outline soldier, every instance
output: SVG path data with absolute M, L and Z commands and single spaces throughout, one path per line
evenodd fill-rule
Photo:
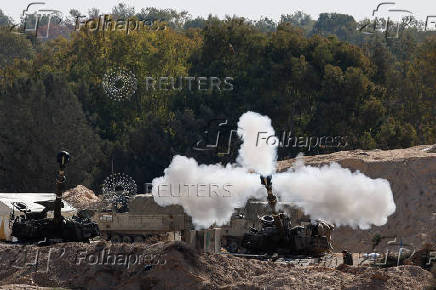
M 350 265 L 352 266 L 353 264 L 353 260 L 352 253 L 348 252 L 347 250 L 343 250 L 342 252 L 343 256 L 343 264 Z

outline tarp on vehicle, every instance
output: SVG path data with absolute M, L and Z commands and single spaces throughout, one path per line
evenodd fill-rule
M 45 207 L 41 203 L 49 201 L 54 201 L 57 196 L 53 193 L 0 193 L 0 240 L 11 241 L 11 223 L 10 218 L 12 213 L 19 215 L 23 214 L 22 211 L 37 213 L 39 213 L 43 211 Z M 63 216 L 70 217 L 78 211 L 65 201 L 63 201 L 63 207 L 61 210 Z M 46 217 L 53 217 L 53 211 L 49 211 Z

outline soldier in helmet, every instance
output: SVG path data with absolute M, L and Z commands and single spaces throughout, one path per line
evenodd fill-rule
M 347 250 L 343 250 L 342 252 L 343 256 L 343 264 L 350 265 L 352 266 L 353 264 L 353 260 L 352 253 L 348 252 Z

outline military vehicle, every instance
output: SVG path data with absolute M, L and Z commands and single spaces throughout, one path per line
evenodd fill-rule
M 40 205 L 45 207 L 43 211 L 36 213 L 25 207 L 16 207 L 20 214 L 12 213 L 10 220 L 12 224 L 12 235 L 21 242 L 74 242 L 84 242 L 99 235 L 98 225 L 86 217 L 79 214 L 70 218 L 63 217 L 60 210 L 63 206 L 62 199 L 62 195 L 65 190 L 66 179 L 64 171 L 66 166 L 70 159 L 70 154 L 64 151 L 58 153 L 57 158 L 60 167 L 58 172 L 56 184 L 56 199 L 53 201 L 47 201 Z M 47 213 L 53 210 L 53 218 L 48 218 Z
M 192 220 L 189 216 L 185 214 L 183 207 L 176 205 L 162 207 L 157 204 L 151 194 L 140 194 L 124 199 L 120 197 L 116 198 L 114 203 L 110 206 L 97 213 L 93 216 L 94 221 L 98 223 L 102 237 L 113 242 L 142 242 L 148 237 L 152 235 L 165 235 L 170 236 L 169 239 L 179 240 L 184 238 L 188 231 L 192 229 Z
M 223 235 L 222 240 L 224 245 L 228 251 L 249 254 L 270 254 L 297 255 L 320 256 L 332 250 L 331 237 L 331 232 L 334 228 L 334 226 L 324 221 L 319 220 L 313 221 L 306 225 L 299 225 L 291 227 L 290 217 L 285 213 L 276 211 L 277 199 L 272 190 L 271 176 L 265 177 L 261 176 L 261 182 L 266 188 L 268 193 L 267 198 L 272 214 L 258 217 L 259 227 L 252 226 L 241 238 L 241 229 L 247 227 L 250 222 L 244 218 L 243 214 L 237 212 L 232 219 L 230 225 L 223 227 Z
M 243 209 L 237 208 L 232 216 L 229 224 L 221 226 L 221 245 L 228 251 L 232 253 L 245 252 L 241 247 L 241 243 L 244 235 L 251 226 L 251 220 L 247 218 L 245 212 L 245 208 Z
M 330 235 L 333 226 L 323 221 L 318 220 L 310 224 L 291 227 L 289 222 L 289 218 L 281 214 L 279 219 L 284 225 L 278 227 L 275 223 L 273 216 L 267 215 L 260 218 L 262 228 L 259 230 L 252 228 L 244 235 L 241 246 L 247 250 L 246 253 L 260 254 L 267 253 L 271 254 L 274 253 L 289 255 L 305 255 L 317 257 L 322 255 L 332 250 Z
M 268 253 L 294 254 L 303 255 L 319 256 L 331 250 L 330 232 L 335 227 L 323 221 L 315 221 L 306 225 L 291 226 L 290 217 L 285 213 L 276 211 L 277 198 L 272 193 L 271 177 L 263 178 L 262 176 L 261 181 L 266 186 L 268 195 L 268 204 L 273 215 L 263 215 L 254 222 L 260 222 L 260 227 L 255 228 L 253 222 L 253 214 L 262 212 L 259 205 L 255 202 L 249 202 L 245 210 L 238 209 L 233 216 L 229 225 L 223 226 L 215 233 L 204 231 L 193 231 L 192 218 L 186 214 L 181 206 L 177 205 L 162 207 L 157 204 L 151 194 L 141 194 L 133 196 L 123 195 L 123 192 L 110 194 L 112 205 L 96 213 L 93 218 L 98 224 L 103 238 L 115 242 L 143 242 L 148 236 L 169 233 L 180 234 L 180 239 L 193 244 L 201 244 L 200 247 L 207 248 L 201 241 L 209 240 L 202 235 L 218 237 L 219 243 L 231 253 L 261 254 Z
M 230 252 L 237 253 L 245 253 L 246 249 L 242 248 L 242 241 L 245 235 L 250 228 L 260 229 L 261 225 L 261 219 L 263 216 L 271 213 L 271 209 L 269 206 L 268 202 L 253 200 L 249 200 L 243 208 L 236 208 L 229 223 L 220 227 L 222 235 L 221 240 L 222 246 Z M 301 209 L 295 207 L 292 203 L 286 202 L 276 202 L 280 206 L 280 210 L 285 213 L 291 219 L 291 223 L 296 224 L 306 223 L 311 220 L 306 216 L 305 216 Z

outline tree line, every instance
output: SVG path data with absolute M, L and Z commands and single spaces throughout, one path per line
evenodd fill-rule
M 382 33 L 362 34 L 356 28 L 359 24 L 350 15 L 322 13 L 316 21 L 302 12 L 284 15 L 278 23 L 266 18 L 256 21 L 234 16 L 221 19 L 212 16 L 192 19 L 187 12 L 146 8 L 136 14 L 133 8 L 120 4 L 111 11 L 115 17 L 153 18 L 167 24 L 168 30 L 133 31 L 128 34 L 118 31 L 107 33 L 85 29 L 73 32 L 59 28 L 57 36 L 42 40 L 7 28 L 13 21 L 0 11 L 0 152 L 0 191 L 52 191 L 54 186 L 55 154 L 60 149 L 70 151 L 73 158 L 68 174 L 70 185 L 83 184 L 99 192 L 102 180 L 113 171 L 126 173 L 135 179 L 141 190 L 142 184 L 161 174 L 176 153 L 194 157 L 201 163 L 233 162 L 237 154 L 238 140 L 232 141 L 230 154 L 218 154 L 214 150 L 200 151 L 193 149 L 199 140 L 213 144 L 218 128 L 215 123 L 211 128 L 211 120 L 227 120 L 227 125 L 219 128 L 226 136 L 235 128 L 240 115 L 249 110 L 269 115 L 275 129 L 291 131 L 293 136 L 347 136 L 347 149 L 394 149 L 435 142 L 436 38 L 432 33 L 413 28 L 404 29 L 398 38 L 388 39 Z M 193 90 L 186 87 L 175 90 L 149 90 L 146 78 L 172 77 L 176 80 L 179 76 L 232 78 L 232 90 Z M 120 68 L 135 75 L 135 91 L 126 101 L 115 101 L 108 97 L 102 85 L 105 77 L 114 68 Z M 317 147 L 310 151 L 301 148 L 287 147 L 279 149 L 279 159 L 292 158 L 301 150 L 306 154 L 329 153 L 339 148 Z M 71 11 L 71 18 L 58 24 L 67 28 L 79 11 Z M 216 150 L 226 152 L 227 139 L 223 139 Z M 89 16 L 99 16 L 100 12 L 96 9 L 89 11 Z

